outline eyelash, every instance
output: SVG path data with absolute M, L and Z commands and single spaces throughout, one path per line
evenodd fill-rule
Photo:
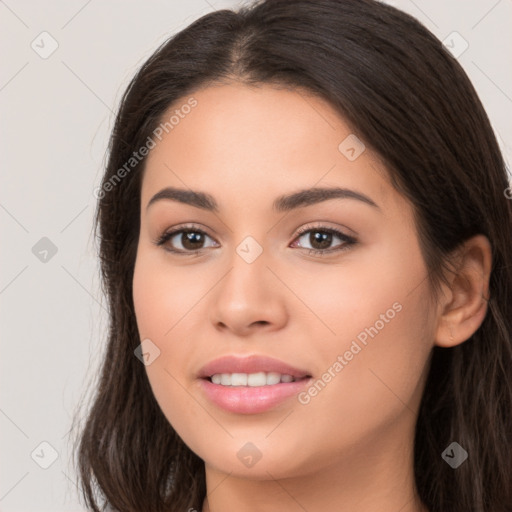
M 357 243 L 356 239 L 333 228 L 329 228 L 325 226 L 314 226 L 316 227 L 305 226 L 298 231 L 294 241 L 309 232 L 318 232 L 331 234 L 336 236 L 341 239 L 344 243 L 337 248 L 333 249 L 313 249 L 301 248 L 308 251 L 309 256 L 312 254 L 322 256 L 328 254 L 346 251 L 352 246 Z M 153 243 L 158 246 L 163 246 L 173 237 L 177 234 L 189 232 L 201 234 L 211 238 L 205 231 L 193 225 L 186 225 L 160 235 Z M 165 250 L 180 255 L 194 255 L 199 256 L 202 252 L 209 248 L 203 248 L 192 251 L 186 251 L 173 249 L 165 246 Z

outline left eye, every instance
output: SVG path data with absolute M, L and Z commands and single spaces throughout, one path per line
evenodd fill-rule
M 351 245 L 355 243 L 355 239 L 337 230 L 330 228 L 313 228 L 303 231 L 297 239 L 300 243 L 300 247 L 303 248 L 308 249 L 310 253 L 322 253 L 333 252 L 346 249 Z M 334 239 L 338 238 L 342 243 L 335 247 L 334 248 L 330 247 Z M 302 244 L 305 242 L 300 242 L 303 238 L 306 243 L 312 244 L 312 248 L 309 249 Z

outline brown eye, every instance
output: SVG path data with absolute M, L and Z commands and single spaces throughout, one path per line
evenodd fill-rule
M 322 227 L 303 229 L 296 240 L 300 243 L 299 247 L 309 250 L 309 253 L 322 254 L 331 253 L 347 249 L 357 241 L 354 238 L 332 228 Z M 331 245 L 337 239 L 342 242 L 331 248 Z M 304 244 L 310 244 L 311 248 L 306 247 Z
M 165 233 L 157 240 L 154 243 L 159 246 L 165 246 L 165 249 L 171 252 L 180 253 L 194 253 L 215 245 L 215 244 L 205 245 L 205 243 L 208 239 L 213 240 L 203 230 L 188 228 L 190 229 L 180 229 Z
M 205 235 L 203 233 L 195 232 L 182 232 L 179 238 L 178 238 L 184 248 L 188 250 L 196 250 L 201 248 L 204 243 L 204 239 Z
M 328 249 L 332 242 L 333 237 L 332 233 L 329 233 L 317 231 L 310 231 L 309 236 L 308 242 L 312 245 L 314 249 L 319 249 L 321 250 Z

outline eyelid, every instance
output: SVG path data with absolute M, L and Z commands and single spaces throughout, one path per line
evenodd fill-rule
M 356 238 L 360 235 L 354 230 L 344 225 L 337 224 L 334 226 L 329 226 L 333 223 L 330 221 L 313 221 L 315 222 L 308 223 L 302 226 L 302 227 L 294 231 L 298 234 L 296 236 L 303 234 L 306 231 L 314 229 L 320 230 L 333 231 L 338 232 L 349 238 Z

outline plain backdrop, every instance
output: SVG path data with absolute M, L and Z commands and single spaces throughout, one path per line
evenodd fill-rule
M 53 1 L 0 0 L 0 53 L 1 59 L 0 92 L 2 185 L 0 191 L 1 256 L 0 291 L 1 352 L 0 365 L 0 512 L 83 511 L 77 497 L 76 478 L 70 458 L 69 432 L 74 411 L 96 375 L 106 334 L 106 304 L 100 289 L 96 248 L 92 233 L 92 220 L 96 202 L 93 192 L 102 175 L 109 134 L 121 94 L 137 69 L 164 40 L 207 12 L 239 5 L 229 0 L 145 1 L 93 0 Z M 390 3 L 416 17 L 440 39 L 449 41 L 476 88 L 492 122 L 506 157 L 510 163 L 512 142 L 512 0 L 398 0 Z

